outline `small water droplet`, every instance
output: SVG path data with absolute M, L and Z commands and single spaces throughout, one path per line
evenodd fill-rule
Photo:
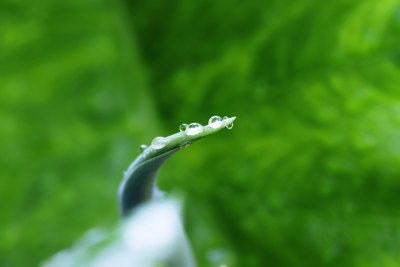
M 160 149 L 164 147 L 168 144 L 169 140 L 167 138 L 163 137 L 156 137 L 152 140 L 151 145 L 154 149 Z
M 189 141 L 187 141 L 183 143 L 179 146 L 182 148 L 183 148 L 187 147 L 191 145 L 191 142 Z
M 220 127 L 222 124 L 222 118 L 219 116 L 212 116 L 209 120 L 208 124 L 210 127 L 215 129 Z
M 233 127 L 233 122 L 232 122 L 225 127 L 228 129 L 232 129 Z M 223 120 L 228 120 L 229 119 L 226 115 L 225 117 L 224 115 Z
M 186 131 L 186 130 L 188 126 L 189 125 L 184 123 L 182 124 L 181 124 L 179 128 L 180 132 L 182 132 Z
M 200 133 L 203 132 L 203 126 L 201 124 L 197 123 L 191 123 L 186 129 L 186 134 L 189 135 L 195 135 Z
M 143 152 L 148 146 L 144 144 L 142 144 L 141 146 L 140 144 L 139 151 L 139 152 Z

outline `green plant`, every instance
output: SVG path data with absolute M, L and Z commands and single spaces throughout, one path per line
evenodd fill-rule
M 204 126 L 197 123 L 186 124 L 182 124 L 178 133 L 165 137 L 158 137 L 154 138 L 151 145 L 143 147 L 143 151 L 132 163 L 124 174 L 124 178 L 119 188 L 119 201 L 120 211 L 122 215 L 126 215 L 137 205 L 145 201 L 160 195 L 160 191 L 156 185 L 157 175 L 161 166 L 169 157 L 182 148 L 188 146 L 199 139 L 214 133 L 226 127 L 231 128 L 236 117 L 229 118 L 225 116 L 223 120 L 218 116 L 214 116 L 210 118 L 208 125 Z
M 167 137 L 155 137 L 150 146 L 140 146 L 144 150 L 133 162 L 125 173 L 118 193 L 121 214 L 125 220 L 113 229 L 109 230 L 94 228 L 89 231 L 69 249 L 56 254 L 50 259 L 44 262 L 42 266 L 47 267 L 59 266 L 67 262 L 68 266 L 96 266 L 100 264 L 105 266 L 112 265 L 118 261 L 118 265 L 123 267 L 134 266 L 151 267 L 156 266 L 196 266 L 190 245 L 184 232 L 180 218 L 180 203 L 172 198 L 151 202 L 141 206 L 133 214 L 129 213 L 140 204 L 160 196 L 160 191 L 156 185 L 157 174 L 163 163 L 172 155 L 179 150 L 206 136 L 210 135 L 226 127 L 230 129 L 236 117 L 222 119 L 218 116 L 212 116 L 206 126 L 195 123 L 188 125 L 182 124 L 179 132 Z

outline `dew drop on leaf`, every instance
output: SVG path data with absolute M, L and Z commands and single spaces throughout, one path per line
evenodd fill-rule
M 187 147 L 191 145 L 191 143 L 192 142 L 188 141 L 183 143 L 179 146 L 182 148 L 183 148 Z
M 151 145 L 154 149 L 160 149 L 164 147 L 168 144 L 169 140 L 167 138 L 163 137 L 156 137 L 152 140 Z
M 188 126 L 189 125 L 184 123 L 180 125 L 179 130 L 180 132 L 184 132 L 186 130 Z
M 143 144 L 141 146 L 140 144 L 139 151 L 139 152 L 143 152 L 147 147 L 147 145 Z
M 215 129 L 220 127 L 222 124 L 222 118 L 219 116 L 212 116 L 209 120 L 208 124 L 210 127 Z
M 228 129 L 232 129 L 233 127 L 233 122 L 229 124 L 225 127 Z M 226 115 L 225 117 L 224 115 L 223 120 L 225 120 L 229 119 Z
M 189 135 L 195 135 L 200 133 L 203 132 L 203 126 L 201 124 L 197 123 L 191 123 L 186 129 L 186 134 Z

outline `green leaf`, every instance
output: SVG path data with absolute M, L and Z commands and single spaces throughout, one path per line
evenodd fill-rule
M 160 168 L 168 158 L 183 147 L 185 147 L 200 139 L 216 132 L 233 123 L 236 117 L 223 119 L 220 125 L 212 127 L 210 125 L 200 126 L 203 130 L 198 133 L 190 135 L 185 131 L 179 132 L 164 138 L 163 139 L 165 146 L 158 148 L 154 144 L 154 139 L 152 145 L 148 146 L 132 163 L 124 175 L 124 178 L 119 188 L 119 199 L 120 213 L 125 216 L 132 208 L 145 201 L 157 196 L 160 192 L 156 186 L 156 179 Z

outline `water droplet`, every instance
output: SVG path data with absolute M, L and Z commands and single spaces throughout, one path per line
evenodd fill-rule
M 140 144 L 139 151 L 139 152 L 143 152 L 147 147 L 147 145 L 143 144 L 141 146 Z
M 232 129 L 233 127 L 233 122 L 232 122 L 225 127 L 228 129 Z M 226 115 L 225 117 L 224 115 L 223 120 L 228 120 L 229 119 Z
M 180 132 L 182 132 L 186 131 L 186 130 L 188 126 L 189 125 L 184 123 L 182 124 L 181 124 L 179 128 Z
M 164 147 L 168 144 L 169 140 L 167 138 L 163 137 L 156 137 L 152 140 L 151 145 L 154 149 L 160 149 Z
M 189 135 L 195 135 L 200 133 L 203 132 L 203 126 L 201 124 L 197 123 L 191 123 L 186 129 L 186 134 Z
M 185 142 L 180 145 L 181 148 L 184 148 L 190 146 L 192 142 L 188 141 Z
M 208 124 L 210 127 L 215 129 L 220 127 L 222 124 L 222 118 L 218 116 L 212 116 L 209 120 Z

